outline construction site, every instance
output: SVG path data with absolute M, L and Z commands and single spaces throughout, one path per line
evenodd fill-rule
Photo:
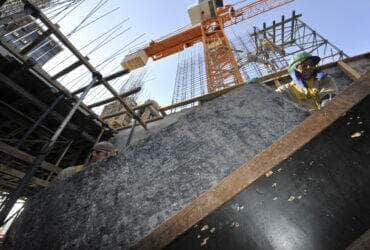
M 336 39 L 348 39 L 343 49 L 314 27 L 325 27 L 324 23 L 304 18 L 306 14 L 296 7 L 304 3 L 319 12 L 312 2 L 304 0 L 194 0 L 170 1 L 167 9 L 158 2 L 94 0 L 0 0 L 0 249 L 261 249 L 370 249 L 370 47 L 351 49 L 351 36 L 338 27 Z M 135 27 L 135 16 L 141 16 L 141 20 L 164 24 L 156 30 Z M 150 7 L 163 14 L 161 19 L 144 16 Z M 364 44 L 370 44 L 370 37 L 366 37 Z

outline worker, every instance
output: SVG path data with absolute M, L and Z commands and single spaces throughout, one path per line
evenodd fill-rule
M 325 105 L 334 97 L 337 92 L 337 88 L 333 79 L 326 73 L 317 69 L 317 64 L 320 62 L 321 58 L 317 56 L 313 56 L 306 52 L 299 52 L 294 55 L 290 61 L 288 67 L 288 72 L 292 80 L 290 83 L 282 85 L 276 89 L 276 92 L 281 93 L 288 91 L 293 95 L 297 102 L 310 111 L 318 110 Z
M 85 169 L 90 165 L 95 162 L 117 155 L 117 151 L 111 142 L 103 141 L 98 143 L 94 146 L 86 164 L 75 166 L 69 167 L 59 172 L 56 178 L 59 180 L 64 180 Z

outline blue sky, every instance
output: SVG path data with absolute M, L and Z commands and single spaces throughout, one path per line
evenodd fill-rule
M 370 1 L 366 0 L 349 1 L 343 0 L 296 0 L 292 3 L 256 17 L 245 23 L 243 27 L 254 26 L 261 26 L 263 22 L 269 24 L 275 19 L 279 19 L 282 14 L 290 16 L 292 11 L 303 14 L 302 20 L 339 48 L 343 49 L 348 55 L 354 55 L 370 51 L 370 15 Z M 146 42 L 160 37 L 189 24 L 189 20 L 186 9 L 196 1 L 194 0 L 161 0 L 153 1 L 145 0 L 127 1 L 111 0 L 94 16 L 96 17 L 116 7 L 120 7 L 120 9 L 89 27 L 71 37 L 72 42 L 79 47 L 127 17 L 131 19 L 125 23 L 125 27 L 133 26 L 125 35 L 114 41 L 110 45 L 90 56 L 91 62 L 96 64 L 126 42 L 143 33 L 146 35 L 137 42 Z M 145 88 L 150 97 L 155 99 L 162 105 L 166 105 L 171 102 L 177 62 L 177 55 L 154 62 L 148 63 L 150 81 L 146 83 Z M 99 0 L 88 0 L 67 18 L 60 23 L 63 32 L 69 32 Z M 124 54 L 113 62 L 102 72 L 107 74 L 112 69 L 118 66 Z M 224 3 L 235 3 L 235 0 L 231 0 Z

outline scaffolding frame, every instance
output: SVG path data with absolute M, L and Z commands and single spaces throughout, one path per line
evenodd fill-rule
M 26 12 L 39 21 L 47 28 L 40 37 L 41 38 L 34 41 L 18 52 L 13 49 L 10 44 L 0 38 L 0 42 L 3 48 L 13 55 L 16 60 L 25 66 L 28 70 L 42 79 L 62 97 L 56 99 L 51 106 L 47 107 L 41 105 L 44 110 L 44 112 L 22 138 L 23 140 L 18 143 L 15 149 L 19 148 L 36 127 L 40 126 L 42 121 L 50 114 L 52 113 L 55 106 L 63 97 L 71 99 L 74 101 L 73 105 L 66 116 L 61 118 L 61 122 L 49 141 L 46 142 L 37 156 L 33 158 L 31 165 L 29 166 L 20 183 L 13 192 L 8 195 L 6 200 L 2 205 L 0 213 L 0 224 L 2 225 L 10 211 L 16 202 L 24 193 L 27 187 L 31 182 L 36 172 L 44 163 L 46 157 L 56 145 L 63 131 L 68 125 L 76 111 L 81 108 L 90 115 L 90 119 L 94 120 L 100 124 L 101 132 L 94 142 L 96 143 L 100 140 L 101 136 L 105 130 L 113 130 L 82 102 L 92 88 L 102 85 L 112 94 L 114 99 L 120 103 L 126 110 L 126 111 L 134 119 L 145 129 L 147 129 L 145 123 L 135 114 L 130 106 L 126 102 L 122 96 L 136 93 L 134 92 L 130 93 L 118 94 L 108 82 L 112 80 L 127 74 L 131 71 L 127 70 L 122 70 L 105 77 L 84 57 L 68 39 L 65 35 L 60 32 L 58 26 L 51 22 L 42 11 L 28 0 L 22 0 Z M 34 64 L 28 57 L 28 53 L 51 35 L 52 35 L 71 52 L 78 60 L 51 77 L 38 71 L 33 68 Z M 92 77 L 91 81 L 85 86 L 71 93 L 62 87 L 56 80 L 81 66 L 83 66 L 88 69 Z M 9 86 L 16 87 L 16 84 L 5 77 L 2 77 L 2 81 Z M 18 88 L 17 91 L 24 96 L 29 98 L 36 102 L 26 91 Z M 70 147 L 68 142 L 65 151 Z M 0 6 L 3 5 L 5 1 L 1 1 Z M 60 156 L 64 157 L 65 153 Z
M 23 9 L 23 4 L 21 0 L 1 0 L 0 3 L 0 9 L 1 13 L 0 14 L 0 18 L 13 14 L 21 12 Z M 61 4 L 64 4 L 76 1 L 74 0 L 33 0 L 32 3 L 36 6 L 41 9 L 47 8 L 51 8 Z

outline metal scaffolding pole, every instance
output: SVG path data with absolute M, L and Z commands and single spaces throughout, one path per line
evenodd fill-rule
M 18 142 L 15 146 L 16 149 L 20 149 L 20 148 L 28 137 L 32 134 L 35 130 L 43 121 L 48 115 L 63 98 L 64 96 L 62 93 L 58 98 L 54 100 L 54 101 L 51 105 L 38 119 L 27 131 Z M 11 158 L 12 157 L 7 157 L 9 158 L 6 158 L 4 162 L 5 162 L 4 165 L 8 165 L 7 164 Z
M 92 73 L 97 76 L 98 82 L 102 83 L 108 90 L 122 105 L 133 118 L 136 119 L 143 128 L 147 130 L 146 125 L 133 111 L 130 106 L 126 103 L 124 99 L 120 97 L 116 90 L 113 88 L 111 86 L 108 82 L 95 68 L 74 46 L 67 38 L 67 37 L 62 34 L 56 25 L 51 22 L 40 10 L 27 0 L 21 0 L 24 4 L 26 9 L 30 10 L 32 15 L 40 20 L 64 45 L 81 61 L 82 61 L 84 66 Z M 124 74 L 128 72 L 118 72 Z
M 48 154 L 52 149 L 57 141 L 57 140 L 81 104 L 92 87 L 99 79 L 99 75 L 93 74 L 93 79 L 91 82 L 82 94 L 78 101 L 74 105 L 68 114 L 58 128 L 54 134 L 49 142 L 45 144 L 41 150 L 40 154 L 36 157 L 29 168 L 15 191 L 9 195 L 7 199 L 4 203 L 4 205 L 0 212 L 0 225 L 3 225 L 4 221 L 16 202 L 23 194 L 29 183 L 31 182 L 32 178 L 41 164 L 45 159 Z
M 20 54 L 16 53 L 6 45 L 6 49 L 12 52 L 18 60 L 25 64 L 27 63 L 27 55 L 30 54 L 30 48 L 36 46 L 46 38 L 52 34 L 74 54 L 79 61 L 66 68 L 52 77 L 50 77 L 34 68 L 30 68 L 29 70 L 44 79 L 54 88 L 64 94 L 67 98 L 71 98 L 75 101 L 66 117 L 58 116 L 61 123 L 51 138 L 42 148 L 39 155 L 34 159 L 22 178 L 20 183 L 12 193 L 8 196 L 6 201 L 0 211 L 0 224 L 1 226 L 15 203 L 25 192 L 27 187 L 38 169 L 47 156 L 55 146 L 59 138 L 66 127 L 70 126 L 70 122 L 73 116 L 81 106 L 91 114 L 92 112 L 83 102 L 90 90 L 95 86 L 102 84 L 113 96 L 116 100 L 122 104 L 128 113 L 146 129 L 146 124 L 133 111 L 133 110 L 108 82 L 114 79 L 129 73 L 130 71 L 122 70 L 104 78 L 96 69 L 72 44 L 59 30 L 57 26 L 50 21 L 40 10 L 27 0 L 22 0 L 25 6 L 25 10 L 37 19 L 41 21 L 47 28 L 44 36 L 36 41 L 27 48 L 23 50 Z M 71 94 L 67 91 L 59 86 L 55 80 L 81 65 L 86 67 L 92 75 L 92 81 L 85 87 L 81 91 L 81 96 L 79 97 L 75 94 Z M 4 81 L 11 87 L 32 101 L 45 113 L 36 121 L 32 130 L 41 125 L 41 121 L 50 113 L 53 114 L 52 110 L 60 100 L 56 100 L 52 107 L 48 107 L 35 98 L 8 81 Z M 94 118 L 102 123 L 101 131 L 96 141 L 99 141 L 105 130 L 105 122 L 93 114 Z M 62 157 L 71 145 L 71 142 L 63 152 Z M 136 91 L 132 91 L 132 93 L 123 93 L 129 95 Z M 24 136 L 28 138 L 29 132 Z M 5 76 L 1 76 L 7 80 Z

